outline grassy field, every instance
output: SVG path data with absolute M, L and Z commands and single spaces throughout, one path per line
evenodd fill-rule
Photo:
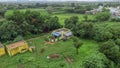
M 84 40 L 80 39 L 82 40 L 84 44 L 79 50 L 79 55 L 76 55 L 75 49 L 73 45 L 73 43 L 71 39 L 67 40 L 66 42 L 60 41 L 52 45 L 48 45 L 44 44 L 44 38 L 47 36 L 41 36 L 41 37 L 34 39 L 28 41 L 29 45 L 35 45 L 36 47 L 35 53 L 34 51 L 33 53 L 27 52 L 22 54 L 18 54 L 12 57 L 10 57 L 7 55 L 0 57 L 0 66 L 1 64 L 0 68 L 19 68 L 21 64 L 23 68 L 82 68 L 82 66 L 83 62 L 81 61 L 84 61 L 86 57 L 99 54 L 98 51 L 98 46 L 97 42 L 90 40 Z M 56 59 L 52 59 L 48 60 L 47 57 L 47 56 L 51 54 L 59 54 L 60 56 L 60 57 Z M 74 59 L 73 63 L 71 64 L 68 63 L 65 59 L 65 57 L 69 57 Z M 42 48 L 45 48 L 45 51 L 42 53 L 40 52 Z M 64 67 L 61 67 L 61 65 L 64 65 Z M 18 61 L 21 60 L 21 62 Z
M 39 12 L 43 15 L 48 15 L 47 11 L 44 9 L 20 9 L 20 11 L 25 12 L 26 10 L 37 11 L 41 11 Z M 5 14 L 5 16 L 13 14 L 13 11 L 15 10 L 8 10 Z

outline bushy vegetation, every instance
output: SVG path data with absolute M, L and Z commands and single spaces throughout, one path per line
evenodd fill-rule
M 120 22 L 120 18 L 114 17 L 116 18 L 111 18 L 111 21 L 116 22 Z
M 61 27 L 61 25 L 60 25 L 58 17 L 54 16 L 56 17 L 44 16 L 43 16 L 37 11 L 32 11 L 28 10 L 24 12 L 18 11 L 14 11 L 12 15 L 6 16 L 6 19 L 8 20 L 0 22 L 2 23 L 0 26 L 0 39 L 4 41 L 13 40 L 16 38 L 18 37 L 16 36 L 21 36 L 25 37 L 23 36 L 34 34 L 32 35 L 37 34 L 45 33 L 50 31 Z
M 120 24 L 116 24 L 110 25 L 108 23 L 102 22 L 97 23 L 85 22 L 78 22 L 78 17 L 74 16 L 76 17 L 71 17 L 70 19 L 66 19 L 65 22 L 65 27 L 71 29 L 72 30 L 74 35 L 82 38 L 86 38 L 93 39 L 97 41 L 106 41 L 110 39 L 114 39 L 114 40 L 120 37 L 120 29 L 119 31 L 120 27 L 119 28 Z
M 15 42 L 22 40 L 25 38 L 32 38 L 33 36 L 38 37 L 37 39 L 27 40 L 29 44 L 30 45 L 34 45 L 36 48 L 35 52 L 31 53 L 28 52 L 23 54 L 19 54 L 13 57 L 13 58 L 9 57 L 6 55 L 0 58 L 0 62 L 1 68 L 11 68 L 22 65 L 22 67 L 28 68 L 74 68 L 119 68 L 120 66 L 120 22 L 119 24 L 120 19 L 118 18 L 111 18 L 110 15 L 109 11 L 104 8 L 102 12 L 98 13 L 95 15 L 84 15 L 85 11 L 88 11 L 98 7 L 100 5 L 104 5 L 100 3 L 85 4 L 81 3 L 58 3 L 52 4 L 54 3 L 46 4 L 48 3 L 43 4 L 39 3 L 35 3 L 31 4 L 7 4 L 9 5 L 5 7 L 7 8 L 3 8 L 4 4 L 0 4 L 0 16 L 6 20 L 0 21 L 0 42 L 5 42 L 7 45 L 10 41 Z M 74 37 L 73 38 L 66 41 L 60 41 L 52 45 L 46 45 L 45 46 L 44 41 L 49 41 L 49 39 L 45 37 L 49 35 L 44 33 L 49 33 L 49 32 L 58 28 L 60 28 L 63 26 L 72 30 Z M 51 54 L 55 54 L 54 53 L 60 54 L 60 57 L 57 59 L 47 59 L 46 57 Z M 104 6 L 116 6 L 120 4 L 110 3 L 111 4 L 106 3 L 105 2 Z M 65 58 L 72 58 L 73 61 L 70 65 L 66 60 Z M 44 53 L 40 53 L 42 49 L 44 49 Z M 45 36 L 40 36 L 41 34 L 45 34 Z M 25 8 L 29 8 L 29 10 L 23 9 Z M 38 35 L 39 36 L 41 37 L 39 39 Z M 85 39 L 89 39 L 90 40 L 85 40 Z M 9 10 L 6 9 L 11 9 Z M 17 10 L 14 9 L 19 9 Z
M 112 61 L 117 65 L 119 65 L 120 63 L 120 56 L 119 58 L 120 54 L 120 50 L 118 45 L 116 44 L 115 43 L 113 40 L 108 40 L 108 41 L 104 43 L 101 45 L 99 51 L 100 49 L 100 52 L 104 53 L 106 56 L 108 58 Z
M 119 43 L 120 33 L 120 24 L 117 23 L 116 25 L 115 23 L 111 25 L 109 23 L 101 22 L 96 23 L 86 22 L 79 22 L 77 17 L 75 16 L 73 17 L 72 17 L 68 19 L 66 19 L 65 23 L 65 27 L 71 29 L 74 35 L 81 38 L 93 39 L 100 42 L 108 41 L 108 42 L 106 42 L 102 45 L 100 47 L 100 52 L 106 55 L 106 57 L 112 61 L 117 65 L 114 66 L 119 66 L 120 62 L 119 63 L 120 59 L 119 57 L 120 55 Z M 104 68 L 104 67 L 97 65 L 99 66 L 95 66 L 98 64 L 96 63 L 101 64 L 99 63 L 100 61 L 99 59 L 99 62 L 95 61 L 96 60 L 92 61 L 92 59 L 89 59 L 91 60 L 87 62 L 88 61 L 86 61 L 85 65 L 88 65 L 84 67 L 88 68 L 86 67 L 94 68 L 98 67 L 99 68 Z M 112 40 L 111 39 L 114 41 L 109 41 L 107 40 Z M 67 25 L 69 22 L 69 26 Z
M 86 10 L 87 11 L 92 10 L 92 7 L 89 5 L 85 5 L 87 6 L 71 6 L 74 8 L 67 8 L 65 9 L 67 13 L 77 13 L 84 14 Z
M 83 67 L 86 68 L 97 68 L 95 67 L 100 68 L 110 68 L 111 66 L 109 60 L 108 60 L 103 56 L 100 55 L 102 54 L 98 54 L 96 55 L 92 55 L 88 57 L 87 57 L 85 61 L 83 61 Z
M 108 21 L 110 18 L 110 13 L 108 12 L 101 12 L 97 14 L 95 18 L 96 18 L 97 21 Z

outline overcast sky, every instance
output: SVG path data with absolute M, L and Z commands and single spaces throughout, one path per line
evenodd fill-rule
M 120 0 L 27 0 L 28 1 L 120 1 Z M 16 0 L 0 0 L 1 1 L 18 1 Z M 20 0 L 23 1 L 24 1 L 26 0 Z M 19 1 L 21 1 L 19 0 L 17 0 Z

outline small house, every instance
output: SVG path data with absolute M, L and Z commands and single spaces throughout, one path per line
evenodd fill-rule
M 5 48 L 4 47 L 0 42 L 0 56 L 5 55 L 6 51 L 5 53 Z
M 67 39 L 71 37 L 72 35 L 72 34 L 71 30 L 70 30 L 66 28 L 63 28 L 55 30 L 52 32 L 52 34 L 56 39 L 58 37 L 60 39 Z
M 17 43 L 10 44 L 6 46 L 8 54 L 11 56 L 12 56 L 18 53 L 22 53 L 28 50 L 29 48 L 27 42 L 23 41 L 19 41 L 21 42 L 15 42 Z

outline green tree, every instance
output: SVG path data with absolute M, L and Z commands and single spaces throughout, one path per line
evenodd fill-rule
M 102 54 L 99 53 L 95 54 L 91 54 L 90 56 L 86 57 L 84 61 L 83 62 L 83 67 L 86 68 L 110 68 L 111 66 L 110 61 Z
M 12 15 L 7 15 L 6 18 L 7 20 L 11 20 L 15 22 L 19 25 L 22 23 L 23 23 L 24 19 L 24 13 L 17 10 L 14 10 Z
M 103 12 L 96 14 L 96 17 L 95 17 L 97 21 L 105 21 L 109 20 L 110 16 L 110 13 L 108 12 Z
M 71 7 L 75 7 L 77 5 L 75 3 L 71 3 Z
M 120 26 L 119 28 L 120 24 L 116 24 L 110 25 L 107 23 L 101 23 L 103 24 L 100 23 L 95 25 L 94 26 L 94 30 L 93 28 L 94 33 L 94 37 L 93 38 L 97 41 L 106 41 L 110 39 L 114 39 L 114 40 L 120 37 Z
M 87 15 L 83 15 L 85 16 L 83 17 L 85 21 L 88 21 L 88 16 Z
M 116 43 L 119 47 L 119 52 L 120 50 L 120 39 L 118 37 L 115 41 Z
M 120 63 L 120 55 L 119 48 L 115 43 L 113 40 L 110 40 L 106 42 L 101 45 L 100 44 L 100 48 L 99 51 L 106 55 L 106 57 L 112 61 L 116 64 Z
M 6 8 L 0 8 L 0 17 L 4 17 L 5 12 L 7 11 Z
M 65 20 L 65 27 L 71 29 L 77 24 L 79 19 L 78 16 L 73 16 Z
M 82 22 L 84 23 L 80 23 L 75 26 L 72 31 L 74 32 L 72 33 L 76 36 L 79 36 L 85 38 L 92 38 L 93 34 L 93 23 L 87 22 Z
M 77 38 L 78 37 L 73 37 L 74 46 L 76 49 L 76 53 L 78 56 L 78 49 L 83 45 L 82 41 Z
M 48 32 L 52 30 L 57 29 L 61 27 L 62 27 L 59 22 L 59 18 L 56 16 L 54 17 L 50 17 L 47 19 L 46 20 L 42 27 L 43 31 L 44 32 Z
M 20 28 L 17 26 L 16 22 L 10 21 L 4 21 L 4 22 L 0 27 L 0 38 L 3 40 L 13 40 L 16 36 L 20 34 L 21 32 Z

